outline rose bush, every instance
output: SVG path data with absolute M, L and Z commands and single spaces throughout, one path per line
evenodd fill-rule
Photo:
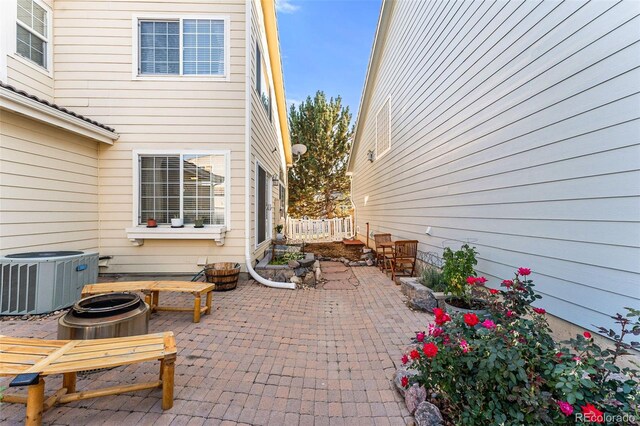
M 449 314 L 441 309 L 435 309 L 435 324 L 430 324 L 426 331 L 418 333 L 413 341 L 417 347 L 401 359 L 408 368 L 417 370 L 418 374 L 406 380 L 407 387 L 417 382 L 436 395 L 436 401 L 454 423 L 468 425 L 503 424 L 507 425 L 572 424 L 582 421 L 605 421 L 607 415 L 632 416 L 639 420 L 638 370 L 618 368 L 616 361 L 638 343 L 625 344 L 625 339 L 630 334 L 640 335 L 639 311 L 630 310 L 626 318 L 618 314 L 614 319 L 623 328 L 619 334 L 611 330 L 599 329 L 615 341 L 615 349 L 609 350 L 598 347 L 588 331 L 563 345 L 556 343 L 551 336 L 544 309 L 531 307 L 532 303 L 541 297 L 534 292 L 529 268 L 519 268 L 514 280 L 505 280 L 502 284 L 503 290 L 487 292 L 489 312 L 486 316 L 472 314 Z M 475 277 L 471 277 L 468 285 L 475 285 Z

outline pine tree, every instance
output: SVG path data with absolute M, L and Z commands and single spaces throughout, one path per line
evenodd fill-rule
M 351 208 L 349 197 L 350 182 L 346 170 L 352 140 L 353 128 L 349 126 L 351 117 L 348 106 L 343 107 L 340 97 L 327 99 L 323 91 L 318 91 L 313 99 L 310 96 L 296 107 L 292 105 L 290 109 L 289 120 L 292 144 L 304 144 L 308 149 L 289 171 L 289 215 L 293 217 L 329 218 L 349 216 Z

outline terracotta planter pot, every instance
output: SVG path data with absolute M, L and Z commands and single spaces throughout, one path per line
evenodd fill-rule
M 157 221 L 154 219 L 151 218 L 147 219 L 147 227 L 157 227 Z

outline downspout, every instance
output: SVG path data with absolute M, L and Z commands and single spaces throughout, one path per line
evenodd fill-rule
M 245 79 L 246 81 L 245 94 L 245 175 L 245 257 L 247 270 L 253 279 L 262 284 L 269 287 L 287 289 L 296 289 L 295 283 L 279 282 L 268 280 L 258 274 L 254 269 L 252 265 L 250 232 L 251 226 L 251 128 L 251 98 L 252 94 L 251 79 L 251 74 L 252 70 L 251 63 L 252 45 L 251 41 L 252 5 L 252 0 L 246 0 L 246 21 L 245 25 L 246 43 L 246 48 Z

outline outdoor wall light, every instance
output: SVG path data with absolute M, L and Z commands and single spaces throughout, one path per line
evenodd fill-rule
M 279 184 L 280 180 L 280 179 L 278 174 L 273 174 L 272 177 L 272 183 L 275 184 Z
M 373 150 L 369 150 L 367 153 L 367 159 L 371 162 L 373 162 L 375 158 L 375 154 Z

